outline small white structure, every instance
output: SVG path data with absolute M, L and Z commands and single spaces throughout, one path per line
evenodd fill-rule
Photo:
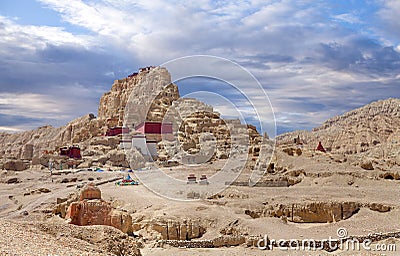
M 146 141 L 146 143 L 148 151 L 149 152 L 151 157 L 156 158 L 158 156 L 157 151 L 157 142 L 155 141 Z
M 188 178 L 187 176 L 188 179 L 187 184 L 196 184 L 197 183 L 195 174 L 189 174 Z
M 134 147 L 138 149 L 144 157 L 145 156 L 149 156 L 153 158 L 157 157 L 157 142 L 155 141 L 147 141 L 146 139 L 146 135 L 142 134 L 136 134 L 132 136 L 132 147 Z

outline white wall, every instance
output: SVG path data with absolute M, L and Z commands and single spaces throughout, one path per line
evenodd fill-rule
M 135 135 L 137 136 L 133 136 L 132 141 L 132 147 L 136 147 L 142 154 L 144 156 L 148 156 L 157 157 L 157 143 L 155 142 L 146 142 L 146 139 L 144 135 L 143 136 L 139 135 Z
M 147 147 L 151 156 L 153 157 L 157 157 L 158 156 L 157 153 L 157 143 L 155 142 L 147 142 Z
M 147 148 L 146 141 L 146 140 L 145 136 L 134 136 L 132 139 L 132 147 L 136 147 L 142 154 L 142 155 L 146 156 L 149 155 Z

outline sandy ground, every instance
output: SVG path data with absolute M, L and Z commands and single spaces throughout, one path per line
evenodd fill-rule
M 239 231 L 246 235 L 262 236 L 266 235 L 271 239 L 321 239 L 336 238 L 338 228 L 345 228 L 349 235 L 366 235 L 371 233 L 400 231 L 400 181 L 380 179 L 376 178 L 378 171 L 366 171 L 347 163 L 337 163 L 327 156 L 318 156 L 311 158 L 304 157 L 286 157 L 285 164 L 293 168 L 306 170 L 307 174 L 300 183 L 289 187 L 255 187 L 231 186 L 220 192 L 220 197 L 190 201 L 172 200 L 154 193 L 143 185 L 118 187 L 112 182 L 99 185 L 104 199 L 112 201 L 115 206 L 130 212 L 134 221 L 148 221 L 161 219 L 178 221 L 186 219 L 200 221 L 208 229 L 201 239 L 212 239 L 219 236 L 220 230 L 237 220 Z M 86 182 L 99 182 L 122 177 L 128 173 L 117 171 L 113 172 L 73 171 L 69 174 L 51 175 L 48 170 L 31 169 L 23 172 L 2 172 L 0 187 L 0 216 L 3 220 L 48 221 L 49 209 L 55 206 L 56 197 L 64 197 L 77 190 L 77 186 Z M 311 202 L 312 201 L 336 201 L 340 202 L 351 201 L 362 203 L 381 203 L 392 207 L 391 211 L 383 213 L 364 208 L 348 219 L 330 223 L 294 223 L 271 217 L 251 218 L 244 210 L 252 210 L 270 204 Z M 170 247 L 154 248 L 154 243 L 149 242 L 141 249 L 142 255 L 291 255 L 399 255 L 395 252 L 359 251 L 336 251 L 332 253 L 323 252 L 283 251 L 276 249 L 272 251 L 263 251 L 256 248 L 249 248 L 244 245 L 235 247 L 214 249 L 187 249 Z M 224 165 L 223 161 L 211 165 L 164 168 L 166 174 L 182 181 L 184 193 L 200 185 L 187 185 L 185 180 L 189 173 L 194 173 L 198 178 L 202 173 L 210 177 Z M 386 245 L 395 244 L 400 252 L 399 240 L 393 239 L 377 242 Z M 20 182 L 13 184 L 5 184 L 4 181 L 15 176 Z M 155 237 L 143 231 L 136 232 L 149 240 Z M 159 186 L 170 187 L 176 192 L 177 188 L 160 181 Z M 151 177 L 153 169 L 142 171 Z M 76 181 L 61 183 L 67 179 L 76 178 Z M 48 193 L 39 191 L 43 188 L 50 190 Z

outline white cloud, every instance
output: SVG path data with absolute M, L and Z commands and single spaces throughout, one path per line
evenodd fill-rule
M 378 33 L 383 34 L 382 39 L 384 41 L 391 41 L 399 44 L 400 38 L 400 24 L 399 20 L 400 8 L 400 1 L 396 0 L 387 0 L 383 1 L 377 1 L 382 3 L 382 7 L 377 13 L 379 18 L 377 26 L 378 26 Z
M 24 131 L 24 130 L 25 129 L 16 127 L 4 126 L 0 126 L 0 132 L 13 133 Z
M 59 13 L 64 21 L 69 23 L 66 28 L 58 27 L 18 25 L 18 22 L 0 16 L 0 56 L 30 62 L 37 67 L 38 56 L 25 53 L 46 49 L 44 62 L 59 57 L 59 48 L 52 48 L 47 45 L 59 46 L 74 45 L 87 49 L 91 53 L 97 53 L 105 49 L 116 56 L 106 68 L 99 71 L 105 78 L 121 74 L 114 63 L 119 61 L 120 56 L 139 58 L 139 62 L 148 65 L 156 65 L 177 57 L 196 54 L 213 54 L 242 62 L 259 80 L 269 95 L 280 121 L 297 125 L 311 126 L 359 102 L 367 103 L 371 98 L 385 96 L 386 91 L 378 91 L 383 84 L 392 84 L 398 82 L 392 72 L 396 67 L 395 61 L 380 60 L 379 45 L 364 32 L 351 31 L 341 23 L 356 24 L 365 23 L 350 10 L 345 10 L 342 14 L 334 15 L 325 2 L 307 0 L 299 1 L 290 0 L 246 1 L 172 1 L 86 0 L 38 0 L 45 6 Z M 71 93 L 80 91 L 68 99 L 77 102 L 90 92 L 88 84 L 98 82 L 95 72 L 87 72 L 82 64 L 82 57 L 87 55 L 64 49 L 63 53 L 76 59 L 68 60 L 68 64 L 57 66 L 43 66 L 43 70 L 48 67 L 49 77 L 64 67 L 70 81 L 45 86 L 71 86 Z M 40 116 L 65 114 L 66 105 L 58 109 L 54 102 L 24 93 L 34 107 L 33 112 L 15 101 L 6 103 L 24 115 L 36 114 Z M 399 1 L 390 0 L 383 2 L 384 8 L 378 12 L 392 38 L 398 38 L 399 25 L 397 18 L 400 8 Z M 89 31 L 87 35 L 73 34 L 67 29 L 70 25 L 84 28 Z M 255 105 L 262 106 L 265 99 L 254 97 Z M 87 64 L 94 66 L 101 59 L 95 58 Z M 88 78 L 83 87 L 80 83 L 86 73 Z M 133 70 L 137 66 L 125 66 L 122 70 Z M 43 99 L 45 108 L 36 105 Z M 10 114 L 9 110 L 2 109 L 0 113 Z M 253 87 L 249 86 L 248 93 L 252 94 Z M 230 111 L 223 106 L 218 106 L 221 110 Z M 400 53 L 400 46 L 392 47 Z M 395 55 L 387 51 L 389 59 Z
M 341 14 L 333 16 L 334 19 L 339 21 L 346 22 L 352 24 L 359 24 L 363 22 L 354 14 L 350 13 L 344 13 L 342 14 Z
M 63 103 L 51 98 L 51 96 L 28 93 L 23 94 L 5 93 L 0 93 L 0 114 L 11 116 L 20 116 L 30 118 L 44 118 L 61 119 L 65 118 L 65 110 L 63 107 Z
M 7 48 L 14 47 L 30 50 L 43 49 L 48 44 L 56 45 L 71 44 L 79 45 L 85 47 L 89 47 L 93 41 L 89 36 L 79 35 L 74 35 L 71 33 L 65 31 L 64 28 L 58 27 L 42 26 L 24 25 L 20 25 L 5 17 L 0 16 L 0 53 L 5 54 L 8 52 Z

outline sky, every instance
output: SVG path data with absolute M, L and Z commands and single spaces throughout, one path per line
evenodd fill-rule
M 144 66 L 159 65 L 174 59 L 192 55 L 211 55 L 230 60 L 240 65 L 253 74 L 269 97 L 275 115 L 278 133 L 301 129 L 310 129 L 319 125 L 327 119 L 377 100 L 400 96 L 400 0 L 337 0 L 333 1 L 311 0 L 194 1 L 68 0 L 1 0 L 0 5 L 0 131 L 13 132 L 26 130 L 45 125 L 61 126 L 73 119 L 88 113 L 97 113 L 98 103 L 102 94 L 109 90 L 114 80 L 125 77 Z M 191 85 L 189 90 L 184 88 L 184 80 L 178 83 L 182 94 L 198 91 L 225 92 L 224 96 L 234 101 L 236 92 L 213 85 L 213 81 L 201 80 L 185 81 Z M 230 108 L 218 103 L 216 109 L 226 116 L 230 115 Z M 259 97 L 258 104 L 268 104 L 266 97 Z M 251 94 L 254 88 L 248 87 L 245 92 Z

